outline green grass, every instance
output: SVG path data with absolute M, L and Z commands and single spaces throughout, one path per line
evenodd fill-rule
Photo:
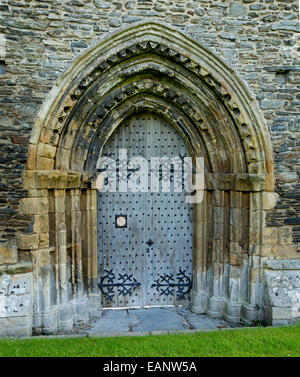
M 18 339 L 0 339 L 0 356 L 25 356 L 37 357 L 62 356 L 76 356 L 119 357 L 147 356 L 152 357 L 158 356 L 165 357 L 196 356 L 264 356 L 291 357 L 300 356 L 300 326 L 292 326 L 277 328 L 257 328 L 207 332 L 192 334 L 169 335 L 138 337 L 100 338 L 72 338 Z

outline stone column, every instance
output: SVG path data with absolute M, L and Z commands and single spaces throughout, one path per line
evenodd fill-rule
M 56 239 L 56 283 L 58 299 L 58 327 L 60 331 L 68 331 L 72 329 L 74 321 L 73 316 L 73 311 L 69 296 L 68 287 L 69 281 L 68 283 L 69 275 L 67 269 L 67 246 L 66 223 L 66 190 L 54 190 L 55 208 L 55 217 Z
M 211 225 L 211 194 L 206 191 L 204 193 L 204 198 L 202 202 L 194 204 L 194 215 L 193 224 L 194 228 L 193 233 L 193 284 L 191 296 L 191 311 L 198 313 L 206 313 L 208 304 L 207 281 L 207 269 L 208 247 L 208 236 L 207 232 Z
M 98 232 L 97 202 L 97 189 L 91 189 L 87 191 L 87 217 L 86 221 L 87 227 L 87 236 L 88 258 L 88 269 L 89 273 L 88 280 L 88 291 L 90 311 L 90 316 L 95 317 L 100 316 L 102 311 L 101 303 L 101 299 L 100 292 L 98 286 L 98 239 L 97 240 Z
M 218 318 L 223 317 L 225 300 L 224 295 L 224 288 L 223 284 L 224 274 L 224 228 L 225 214 L 224 191 L 215 189 L 213 193 L 213 235 L 212 244 L 211 273 L 209 279 L 211 279 L 211 288 L 209 302 L 208 313 L 211 317 Z
M 82 228 L 83 226 L 81 217 L 82 213 L 80 207 L 80 199 L 81 189 L 75 189 L 71 191 L 71 229 L 72 235 L 71 233 L 72 263 L 72 281 L 74 300 L 74 308 L 75 322 L 80 321 L 84 322 L 88 322 L 89 318 L 89 305 L 87 296 L 84 293 L 83 267 L 82 264 Z
M 239 191 L 230 191 L 230 220 L 229 257 L 228 279 L 227 304 L 226 302 L 225 318 L 230 321 L 235 322 L 240 321 L 241 303 L 241 282 L 246 244 L 244 237 L 245 218 L 248 214 L 244 211 L 243 204 L 243 192 Z
M 53 299 L 56 295 L 53 291 L 53 272 L 51 264 L 51 258 L 50 254 L 51 250 L 47 249 L 42 250 L 40 249 L 31 252 L 33 264 L 34 294 L 34 333 L 37 334 L 41 333 L 44 334 L 55 334 L 57 331 L 57 321 L 56 312 L 53 306 Z
M 262 209 L 262 192 L 251 192 L 250 195 L 249 218 L 249 238 L 248 281 L 247 301 L 243 303 L 242 314 L 243 321 L 249 322 L 262 319 L 262 275 L 261 277 L 262 269 L 262 247 L 263 229 L 265 225 L 265 213 Z

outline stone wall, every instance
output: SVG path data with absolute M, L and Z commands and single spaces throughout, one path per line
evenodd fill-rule
M 16 233 L 31 230 L 31 217 L 18 214 L 19 200 L 27 194 L 21 187 L 21 174 L 26 162 L 29 136 L 38 109 L 56 80 L 60 76 L 76 55 L 110 31 L 146 19 L 165 22 L 183 31 L 225 58 L 236 70 L 254 92 L 267 121 L 273 142 L 277 183 L 277 191 L 281 197 L 275 209 L 267 218 L 268 225 L 276 227 L 286 225 L 293 230 L 293 241 L 299 243 L 300 232 L 299 203 L 299 162 L 300 108 L 299 87 L 300 83 L 299 48 L 298 0 L 276 0 L 257 1 L 252 0 L 228 1 L 199 0 L 157 1 L 84 1 L 5 1 L 1 3 L 0 13 L 1 21 L 0 32 L 5 39 L 6 53 L 2 53 L 0 76 L 0 104 L 1 140 L 0 163 L 1 174 L 0 189 L 0 229 L 1 239 L 13 238 Z
M 284 260 L 282 261 L 274 260 L 266 262 L 264 275 L 264 287 L 265 291 L 264 298 L 264 306 L 267 320 L 267 324 L 276 325 L 284 325 L 294 323 L 299 320 L 300 304 L 300 260 Z
M 277 183 L 277 191 L 281 195 L 274 211 L 268 215 L 267 221 L 270 226 L 278 227 L 285 225 L 292 229 L 293 241 L 299 243 L 300 231 L 299 204 L 299 145 L 300 123 L 299 113 L 300 105 L 299 88 L 300 82 L 299 47 L 298 0 L 269 0 L 261 1 L 249 0 L 231 1 L 198 0 L 158 1 L 154 0 L 134 1 L 66 0 L 62 1 L 13 1 L 3 0 L 0 8 L 2 44 L 6 46 L 0 61 L 0 104 L 1 139 L 0 164 L 1 173 L 0 184 L 0 229 L 1 239 L 11 239 L 17 233 L 31 230 L 31 217 L 19 214 L 18 207 L 21 198 L 27 195 L 21 185 L 21 174 L 26 162 L 29 136 L 38 109 L 56 80 L 68 66 L 75 56 L 109 32 L 142 20 L 152 20 L 172 25 L 222 56 L 233 66 L 255 94 L 267 121 L 273 142 Z
M 277 200 L 265 193 L 263 205 L 257 203 L 255 197 L 260 195 L 253 195 L 253 218 L 257 209 L 262 210 L 262 221 L 265 226 L 262 236 L 262 257 L 266 259 L 286 259 L 295 260 L 300 258 L 300 213 L 299 209 L 300 187 L 299 178 L 300 156 L 300 53 L 298 0 L 241 0 L 237 1 L 193 0 L 139 0 L 135 1 L 95 0 L 64 0 L 59 2 L 52 0 L 15 1 L 3 0 L 0 6 L 0 234 L 0 266 L 5 277 L 12 265 L 29 266 L 37 263 L 41 271 L 44 263 L 36 250 L 49 246 L 49 232 L 48 215 L 52 200 L 44 189 L 37 191 L 22 181 L 22 175 L 26 166 L 30 169 L 32 162 L 28 153 L 29 141 L 35 120 L 42 103 L 49 98 L 49 92 L 77 56 L 113 31 L 120 30 L 138 22 L 149 20 L 169 25 L 197 41 L 225 60 L 244 81 L 254 95 L 267 124 L 271 137 L 274 154 Z M 265 287 L 273 287 L 275 276 L 291 274 L 276 268 L 274 274 L 266 269 L 265 275 L 258 278 L 266 283 Z M 270 308 L 279 305 L 277 301 L 271 298 L 265 301 Z M 52 159 L 53 149 L 40 152 Z M 54 195 L 65 187 L 53 185 Z M 28 311 L 19 317 L 30 318 L 30 308 L 26 305 Z M 36 323 L 42 320 L 42 314 L 35 317 Z M 54 226 L 56 237 L 59 232 L 58 225 Z M 9 318 L 10 314 L 1 312 L 3 317 Z M 81 308 L 77 309 L 71 313 L 74 317 Z M 18 277 L 18 272 L 11 272 L 12 276 Z M 7 290 L 4 295 L 8 301 L 9 294 Z M 48 328 L 55 327 L 54 321 Z M 47 324 L 51 319 L 44 318 Z M 54 139 L 60 135 L 51 135 Z M 253 281 L 258 277 L 250 277 Z
M 33 307 L 32 282 L 32 276 L 31 272 L 26 272 L 23 265 L 19 270 L 16 265 L 14 270 L 6 269 L 4 273 L 0 268 L 0 336 L 30 336 L 32 333 Z

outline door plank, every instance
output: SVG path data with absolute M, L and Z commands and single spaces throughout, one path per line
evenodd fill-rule
M 156 280 L 169 275 L 174 276 L 172 282 L 177 282 L 177 275 L 181 267 L 191 279 L 192 271 L 193 236 L 192 232 L 193 210 L 192 206 L 185 203 L 185 191 L 179 193 L 174 191 L 171 183 L 171 192 L 150 193 L 150 171 L 151 157 L 173 156 L 188 156 L 188 152 L 183 140 L 176 130 L 162 119 L 155 115 L 145 113 L 137 115 L 124 122 L 109 139 L 103 150 L 103 155 L 108 155 L 117 160 L 120 148 L 126 148 L 128 152 L 128 160 L 135 156 L 142 156 L 147 159 L 149 167 L 148 177 L 149 181 L 149 192 L 105 193 L 99 193 L 98 201 L 99 205 L 99 270 L 100 280 L 104 275 L 106 271 L 113 271 L 116 283 L 120 275 L 132 275 L 141 285 L 135 289 L 132 295 L 121 296 L 118 292 L 118 288 L 114 289 L 114 296 L 111 302 L 102 297 L 102 303 L 104 307 L 119 307 L 185 304 L 189 302 L 189 294 L 179 301 L 175 294 L 161 294 L 161 288 L 158 292 L 153 286 Z M 115 228 L 115 215 L 127 215 L 127 228 Z M 152 245 L 147 245 L 148 240 L 152 240 Z

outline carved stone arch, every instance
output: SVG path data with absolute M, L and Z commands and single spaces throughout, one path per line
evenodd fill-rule
M 205 156 L 206 166 L 204 202 L 195 206 L 194 231 L 194 260 L 192 309 L 197 312 L 205 312 L 214 317 L 224 317 L 233 321 L 262 319 L 261 275 L 264 217 L 262 197 L 274 189 L 272 150 L 267 128 L 255 99 L 239 76 L 223 60 L 201 45 L 170 26 L 146 22 L 113 33 L 82 53 L 56 83 L 38 114 L 30 141 L 27 169 L 24 175 L 24 188 L 29 190 L 29 202 L 42 208 L 49 219 L 48 234 L 40 238 L 40 249 L 50 264 L 46 270 L 36 262 L 36 284 L 42 280 L 53 289 L 43 289 L 35 298 L 35 328 L 48 333 L 71 328 L 75 320 L 86 321 L 101 310 L 99 291 L 97 285 L 97 191 L 95 187 L 95 166 L 103 145 L 116 128 L 131 114 L 147 110 L 161 115 L 180 132 L 194 157 Z M 40 228 L 36 225 L 34 229 L 37 234 Z M 36 251 L 32 258 L 39 258 Z
M 67 153 L 72 153 L 70 158 L 76 159 L 75 154 L 80 160 L 79 144 L 84 145 L 86 137 L 95 137 L 95 134 L 100 133 L 104 134 L 110 132 L 105 128 L 105 124 L 113 124 L 106 121 L 112 112 L 118 115 L 119 108 L 126 105 L 126 103 L 134 103 L 136 97 L 141 96 L 148 97 L 150 92 L 152 97 L 155 98 L 164 104 L 166 111 L 184 114 L 190 121 L 193 126 L 189 128 L 181 130 L 181 133 L 195 142 L 199 136 L 205 140 L 205 144 L 211 155 L 217 151 L 217 155 L 212 159 L 211 164 L 214 165 L 213 171 L 234 172 L 247 172 L 246 158 L 242 147 L 239 142 L 239 138 L 231 118 L 226 116 L 226 112 L 222 107 L 212 106 L 213 110 L 209 109 L 202 109 L 200 104 L 186 94 L 172 85 L 165 85 L 162 82 L 158 91 L 155 82 L 144 81 L 139 79 L 138 85 L 133 83 L 109 92 L 109 94 L 103 97 L 97 102 L 90 101 L 85 107 L 90 104 L 91 109 L 79 108 L 77 112 L 81 114 L 81 119 L 71 119 L 67 127 L 73 131 L 76 127 L 78 130 L 75 137 L 73 133 L 72 142 L 68 141 L 69 137 L 69 132 L 65 133 L 60 145 L 61 157 L 57 155 L 57 163 L 63 159 L 66 164 L 65 157 Z M 90 115 L 84 117 L 85 109 Z M 87 152 L 86 147 L 80 147 L 83 151 Z M 178 114 L 178 118 L 177 123 L 181 122 Z M 105 109 L 109 102 L 109 109 Z M 220 162 L 213 162 L 214 158 Z M 94 100 L 89 94 L 88 98 Z M 223 161 L 219 159 L 224 155 Z M 90 130 L 87 134 L 87 126 Z M 172 93 L 177 93 L 175 97 Z M 72 146 L 72 150 L 68 149 Z M 236 158 L 232 157 L 236 154 Z
M 105 118 L 103 128 L 107 130 L 107 132 L 103 132 L 101 127 L 98 128 L 93 139 L 90 143 L 87 153 L 87 159 L 82 161 L 83 167 L 88 171 L 95 171 L 98 158 L 101 156 L 101 151 L 104 145 L 115 130 L 118 127 L 129 117 L 134 114 L 145 112 L 153 113 L 163 118 L 179 132 L 188 147 L 191 156 L 199 156 L 203 155 L 206 159 L 208 167 L 210 164 L 208 153 L 202 152 L 206 150 L 204 142 L 199 134 L 195 134 L 192 122 L 175 108 L 154 97 L 141 94 L 128 103 L 121 105 L 109 114 L 107 118 Z M 77 153 L 76 147 L 74 153 Z M 194 139 L 191 138 L 195 135 Z
M 248 169 L 249 173 L 272 173 L 272 150 L 267 128 L 254 98 L 247 88 L 245 84 L 226 63 L 205 48 L 186 36 L 170 27 L 149 22 L 135 25 L 122 31 L 118 31 L 108 38 L 87 50 L 79 57 L 75 61 L 51 91 L 50 98 L 44 104 L 35 123 L 35 131 L 31 139 L 33 145 L 37 144 L 43 129 L 56 130 L 57 135 L 61 132 L 74 107 L 86 93 L 95 80 L 105 76 L 114 68 L 118 71 L 121 63 L 137 59 L 139 55 L 153 54 L 176 65 L 181 67 L 192 75 L 201 79 L 202 83 L 220 98 L 220 102 L 225 106 L 235 121 L 242 144 L 245 144 L 245 151 L 250 154 L 248 159 L 249 165 Z M 56 147 L 55 141 L 51 146 Z M 41 153 L 37 155 L 44 157 Z

